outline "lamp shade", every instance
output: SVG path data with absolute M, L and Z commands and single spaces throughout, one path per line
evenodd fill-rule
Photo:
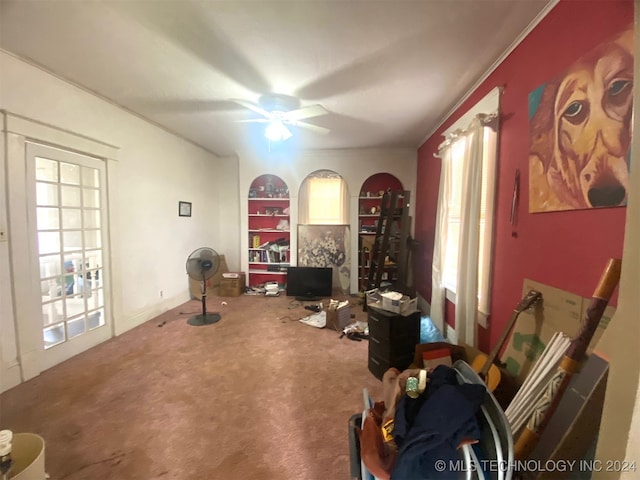
M 292 134 L 283 123 L 280 119 L 273 119 L 267 126 L 265 130 L 265 135 L 267 139 L 274 142 L 278 141 L 282 141 L 286 140 L 292 136 Z

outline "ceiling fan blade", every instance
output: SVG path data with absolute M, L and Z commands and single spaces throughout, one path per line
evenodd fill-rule
M 330 131 L 330 129 L 312 124 L 306 122 L 296 121 L 291 121 L 289 122 L 285 122 L 287 123 L 304 128 L 319 134 L 328 134 Z
M 231 99 L 231 101 L 243 106 L 246 108 L 251 110 L 269 119 L 271 118 L 271 114 L 270 113 L 259 106 L 247 101 L 240 99 Z
M 328 112 L 322 105 L 316 104 L 285 112 L 284 116 L 290 120 L 298 120 L 315 117 L 323 115 L 328 114 Z
M 234 122 L 239 123 L 269 123 L 272 121 L 268 119 L 240 119 L 242 120 L 237 120 Z

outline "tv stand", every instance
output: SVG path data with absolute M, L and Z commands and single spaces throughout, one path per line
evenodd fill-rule
M 295 296 L 295 300 L 298 301 L 320 301 L 323 299 L 322 298 L 314 296 Z

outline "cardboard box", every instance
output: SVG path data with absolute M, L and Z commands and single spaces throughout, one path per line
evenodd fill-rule
M 224 255 L 219 255 L 220 264 L 216 273 L 210 278 L 206 280 L 206 292 L 207 296 L 217 296 L 219 292 L 220 283 L 223 277 L 223 273 L 229 272 Z M 201 284 L 202 282 L 189 277 L 189 281 L 191 297 L 195 299 L 202 299 L 202 288 Z
M 578 334 L 586 310 L 591 302 L 591 298 L 583 298 L 577 295 L 527 279 L 525 279 L 523 286 L 523 296 L 531 289 L 542 292 L 542 301 L 535 306 L 533 311 L 525 311 L 520 314 L 515 324 L 511 335 L 501 359 L 509 373 L 517 378 L 518 383 L 522 383 L 527 374 L 544 349 L 555 332 L 563 332 L 572 339 Z M 613 307 L 607 307 L 586 353 L 590 353 L 599 340 L 610 319 L 616 311 Z
M 222 278 L 220 282 L 219 291 L 219 296 L 226 297 L 233 297 L 242 295 L 244 293 L 246 285 L 246 276 L 244 272 L 237 272 L 238 276 L 235 278 Z
M 366 298 L 366 304 L 377 308 L 399 314 L 405 316 L 409 315 L 417 310 L 417 298 L 411 299 L 409 296 L 405 295 L 399 300 L 394 300 L 385 297 L 385 292 L 381 292 L 377 289 L 373 289 L 365 292 Z
M 330 305 L 326 312 L 326 327 L 334 329 L 337 331 L 341 331 L 347 326 L 351 323 L 351 309 L 349 304 L 336 308 L 334 306 Z

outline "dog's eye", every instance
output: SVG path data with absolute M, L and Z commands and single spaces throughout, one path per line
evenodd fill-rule
M 579 119 L 583 117 L 585 107 L 582 102 L 576 101 L 570 104 L 564 111 L 563 116 L 573 123 L 576 123 Z
M 631 93 L 631 80 L 620 79 L 622 80 L 614 80 L 609 86 L 609 103 L 612 105 L 621 105 L 625 104 L 627 99 Z
M 618 96 L 628 88 L 631 84 L 630 80 L 619 79 L 621 80 L 616 80 L 610 85 L 609 90 L 609 95 L 612 97 Z

